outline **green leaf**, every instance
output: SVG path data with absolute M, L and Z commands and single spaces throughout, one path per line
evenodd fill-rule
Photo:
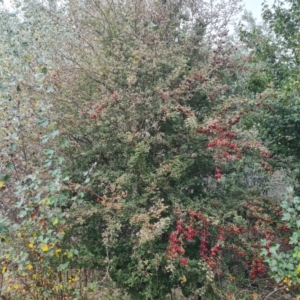
M 9 162 L 4 166 L 8 169 L 11 170 L 15 169 L 14 168 L 14 167 L 13 163 Z
M 52 160 L 51 159 L 49 160 L 44 161 L 43 166 L 47 168 L 51 166 L 52 164 Z
M 290 239 L 290 244 L 295 245 L 297 245 L 299 241 L 299 232 L 293 232 L 293 233 Z
M 64 158 L 59 156 L 59 157 L 56 158 L 56 161 L 60 164 L 61 164 L 66 160 Z
M 44 67 L 41 69 L 41 73 L 46 74 L 47 74 L 48 70 L 46 67 Z
M 290 221 L 291 219 L 291 214 L 289 213 L 283 213 L 283 215 L 282 220 L 285 221 Z
M 58 270 L 63 272 L 68 270 L 69 262 L 65 262 L 67 263 L 61 264 L 59 265 Z
M 26 210 L 22 210 L 19 214 L 19 217 L 22 218 L 26 216 L 27 215 L 27 211 Z
M 51 139 L 55 138 L 58 134 L 59 136 L 59 130 L 56 130 L 54 131 L 49 134 L 49 138 L 53 138 Z
M 63 147 L 63 148 L 68 146 L 68 144 L 69 144 L 67 139 L 63 138 L 60 142 L 60 146 Z
M 47 156 L 49 156 L 49 158 L 53 158 L 52 157 L 54 153 L 54 150 L 52 149 L 44 149 L 44 154 Z
M 5 175 L 3 178 L 4 181 L 6 182 L 10 181 L 10 176 L 9 175 Z
M 46 127 L 49 123 L 47 119 L 40 119 L 38 122 L 38 126 L 42 127 Z

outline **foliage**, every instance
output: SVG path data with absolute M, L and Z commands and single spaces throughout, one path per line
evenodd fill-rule
M 243 27 L 240 33 L 241 40 L 247 46 L 251 45 L 249 56 L 249 79 L 248 88 L 253 94 L 254 101 L 256 105 L 255 113 L 251 115 L 245 124 L 257 130 L 259 135 L 270 150 L 274 153 L 271 165 L 276 168 L 284 166 L 295 171 L 293 176 L 299 181 L 299 147 L 298 143 L 299 137 L 299 118 L 298 83 L 299 73 L 298 69 L 299 61 L 298 49 L 299 5 L 297 1 L 276 1 L 271 8 L 265 4 L 263 9 L 264 27 L 256 25 L 252 22 L 250 27 Z M 282 230 L 286 231 L 286 237 L 282 239 L 275 239 L 271 244 L 269 240 L 264 240 L 265 249 L 263 249 L 264 260 L 268 263 L 271 277 L 285 286 L 298 286 L 298 256 L 297 237 L 299 233 L 297 209 L 298 198 L 289 193 L 281 204 L 282 214 Z M 253 80 L 253 68 L 262 70 Z M 295 193 L 298 194 L 298 181 L 295 185 Z M 259 82 L 260 89 L 254 89 L 258 85 L 253 83 Z
M 30 0 L 15 3 L 15 13 L 3 12 L 1 16 L 4 36 L 1 46 L 3 83 L 1 87 L 1 99 L 3 124 L 0 186 L 4 201 L 1 207 L 0 231 L 1 237 L 0 260 L 3 279 L 0 294 L 11 298 L 22 295 L 23 299 L 95 299 L 109 296 L 105 289 L 113 290 L 115 299 L 127 293 L 131 299 L 164 299 L 178 289 L 186 296 L 214 295 L 216 280 L 224 281 L 236 275 L 242 280 L 262 278 L 267 270 L 261 255 L 262 247 L 286 239 L 286 231 L 282 232 L 281 209 L 276 200 L 262 195 L 272 171 L 273 154 L 258 140 L 256 130 L 241 128 L 240 123 L 249 121 L 246 116 L 261 105 L 255 100 L 249 100 L 245 87 L 253 94 L 263 91 L 272 77 L 268 69 L 261 75 L 259 66 L 249 77 L 249 59 L 228 36 L 228 23 L 240 9 L 239 2 L 234 0 L 209 2 L 203 1 L 100 1 L 74 1 L 42 3 Z M 268 244 L 261 244 L 260 239 L 266 239 Z
M 281 203 L 282 211 L 282 220 L 284 223 L 285 231 L 289 232 L 288 239 L 285 244 L 276 243 L 271 245 L 266 242 L 266 248 L 261 252 L 265 256 L 265 260 L 269 265 L 272 277 L 278 282 L 283 281 L 287 286 L 299 285 L 300 262 L 299 233 L 299 228 L 300 224 L 299 219 L 300 200 L 299 197 L 293 197 L 293 188 L 290 188 L 285 200 Z M 284 245 L 287 249 L 282 248 Z
M 299 157 L 298 141 L 299 137 L 299 114 L 298 91 L 299 72 L 298 35 L 299 19 L 298 21 L 299 9 L 299 3 L 296 1 L 275 1 L 274 5 L 270 7 L 266 4 L 263 5 L 263 11 L 264 25 L 256 25 L 253 20 L 242 26 L 240 32 L 240 36 L 243 43 L 247 46 L 249 53 L 249 82 L 248 87 L 250 92 L 254 92 L 254 96 L 259 107 L 255 121 L 255 126 L 267 147 L 274 153 L 286 156 L 292 156 L 296 158 L 295 165 Z M 252 72 L 258 69 L 258 72 Z

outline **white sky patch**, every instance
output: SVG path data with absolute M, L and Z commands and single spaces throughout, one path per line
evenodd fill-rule
M 12 11 L 12 8 L 13 4 L 12 6 L 13 1 L 11 0 L 2 0 L 2 1 L 0 0 L 0 10 L 2 9 L 6 9 L 10 11 Z
M 262 21 L 261 14 L 262 10 L 262 6 L 263 0 L 244 0 L 245 8 L 248 11 L 252 12 L 252 13 L 254 17 L 258 22 Z M 272 4 L 273 6 L 274 0 L 267 0 L 265 1 L 271 8 Z

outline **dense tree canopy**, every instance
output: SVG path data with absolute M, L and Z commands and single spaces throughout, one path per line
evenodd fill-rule
M 249 87 L 256 92 L 261 92 L 264 99 L 263 104 L 266 109 L 262 114 L 264 121 L 259 126 L 260 134 L 272 151 L 286 155 L 291 155 L 299 158 L 298 144 L 299 132 L 299 119 L 298 88 L 297 84 L 299 75 L 299 29 L 298 31 L 299 23 L 298 17 L 299 13 L 299 5 L 297 1 L 276 1 L 271 8 L 264 4 L 263 17 L 265 22 L 263 27 L 256 25 L 250 29 L 242 30 L 242 39 L 250 49 L 251 57 L 253 64 L 261 63 L 261 73 L 251 76 L 253 83 L 253 87 Z

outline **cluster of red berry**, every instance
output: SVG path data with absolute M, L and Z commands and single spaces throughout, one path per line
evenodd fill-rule
M 179 235 L 181 234 L 177 231 L 173 232 L 172 232 L 169 237 L 170 245 L 168 249 L 169 256 L 173 258 L 179 257 L 177 256 L 179 255 L 183 255 L 185 254 L 185 250 L 183 248 L 180 244 L 181 242 L 179 239 Z
M 188 265 L 188 259 L 187 258 L 183 258 L 181 259 L 180 260 L 180 265 L 184 266 Z
M 230 161 L 234 159 L 234 156 L 240 158 L 242 157 L 242 151 L 238 144 L 233 142 L 233 139 L 237 139 L 236 133 L 232 128 L 233 124 L 234 125 L 240 120 L 240 115 L 233 119 L 229 119 L 225 124 L 223 120 L 216 119 L 210 124 L 205 128 L 201 125 L 196 132 L 204 134 L 210 137 L 210 140 L 207 145 L 207 150 L 216 150 L 218 160 L 226 159 Z
M 236 108 L 232 105 L 225 107 L 221 110 L 210 120 L 206 126 L 201 126 L 197 128 L 197 132 L 201 134 L 205 134 L 209 139 L 207 146 L 207 150 L 213 150 L 215 159 L 219 162 L 230 161 L 242 158 L 243 153 L 244 149 L 248 149 L 259 150 L 262 158 L 264 159 L 268 159 L 272 157 L 272 153 L 269 151 L 258 142 L 254 141 L 250 144 L 248 140 L 238 140 L 234 125 L 240 122 L 241 116 L 250 111 L 253 111 L 253 109 L 243 110 L 237 112 L 230 116 L 228 116 L 230 110 L 234 110 Z M 261 163 L 262 168 L 269 172 L 273 172 L 271 166 L 267 162 L 263 161 Z M 219 179 L 220 175 L 216 175 L 215 178 Z M 242 104 L 242 102 L 238 104 Z
M 214 177 L 216 178 L 214 179 L 220 179 L 222 177 L 221 170 L 217 168 L 216 167 L 216 172 Z
M 90 116 L 92 119 L 96 119 L 101 112 L 106 106 L 106 104 L 104 103 L 100 104 L 98 104 L 94 105 L 93 110 L 93 111 L 90 115 Z
M 207 145 L 208 148 L 221 147 L 227 147 L 231 149 L 235 149 L 238 148 L 238 145 L 233 143 L 229 140 L 222 137 L 218 137 L 217 139 L 210 141 Z
M 239 256 L 242 257 L 246 257 L 247 255 L 245 251 L 240 247 L 238 247 L 235 245 L 233 245 L 232 248 L 235 253 Z
M 250 279 L 254 280 L 254 279 L 258 277 L 258 275 L 264 274 L 266 271 L 265 264 L 262 258 L 258 258 L 254 260 L 253 261 L 251 266 L 250 275 Z
M 267 202 L 254 200 L 256 201 L 249 201 L 243 205 L 247 214 L 248 226 L 240 224 L 229 223 L 225 226 L 216 224 L 202 213 L 189 210 L 184 213 L 182 211 L 178 212 L 180 218 L 175 227 L 175 231 L 170 234 L 170 242 L 168 250 L 168 257 L 178 259 L 181 266 L 187 266 L 189 262 L 188 257 L 189 253 L 186 247 L 192 241 L 199 241 L 199 256 L 215 274 L 222 274 L 223 250 L 226 249 L 226 253 L 232 252 L 249 265 L 251 279 L 255 279 L 258 275 L 263 274 L 266 270 L 265 264 L 259 254 L 263 248 L 269 250 L 275 238 L 275 229 L 272 224 L 278 219 L 280 206 Z M 267 246 L 260 243 L 261 239 L 267 240 Z M 281 226 L 279 231 L 288 231 L 288 228 Z M 221 170 L 217 168 L 216 175 L 221 174 Z M 246 236 L 251 236 L 251 241 L 247 240 Z M 252 257 L 256 257 L 253 261 Z
M 218 269 L 220 264 L 218 263 L 223 259 L 217 256 L 222 249 L 221 244 L 225 239 L 225 231 L 223 227 L 219 227 L 218 230 L 217 243 L 213 247 L 209 246 L 211 243 L 209 231 L 209 226 L 212 225 L 210 220 L 201 214 L 202 213 L 189 212 L 189 218 L 185 222 L 182 220 L 177 221 L 176 226 L 176 231 L 172 232 L 169 238 L 170 244 L 168 250 L 168 256 L 172 258 L 176 258 L 186 254 L 184 247 L 185 245 L 185 241 L 190 241 L 199 238 L 200 241 L 199 246 L 200 250 L 199 255 L 207 264 L 211 269 Z M 188 258 L 183 257 L 178 261 L 182 266 L 186 266 L 188 263 Z M 200 221 L 201 225 L 199 225 L 196 230 L 194 223 Z
M 279 225 L 278 230 L 283 232 L 287 232 L 291 230 L 291 228 L 284 224 L 280 226 Z

